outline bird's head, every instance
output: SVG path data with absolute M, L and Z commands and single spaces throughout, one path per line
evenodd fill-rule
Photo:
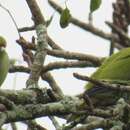
M 3 47 L 5 48 L 7 43 L 6 44 L 6 40 L 1 36 L 0 37 L 0 48 L 4 48 Z

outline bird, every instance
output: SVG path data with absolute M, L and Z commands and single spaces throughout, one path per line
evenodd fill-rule
M 106 58 L 105 59 L 102 64 L 90 77 L 93 79 L 101 81 L 105 81 L 108 83 L 123 85 L 130 85 L 130 47 L 122 49 L 116 53 L 112 54 L 110 57 Z M 125 99 L 126 101 L 130 100 L 130 92 L 125 92 L 119 91 L 105 87 L 96 85 L 90 82 L 89 82 L 84 85 L 85 90 L 84 93 L 80 96 L 82 97 L 86 96 L 90 99 L 88 100 L 91 101 L 91 105 L 95 108 L 99 107 L 100 108 L 105 107 L 116 104 L 116 103 L 121 97 Z M 68 115 L 67 121 L 70 122 L 74 120 L 80 119 L 83 116 L 72 114 L 69 117 Z M 90 102 L 86 101 L 82 103 L 79 109 L 82 110 L 86 109 L 90 103 Z
M 9 69 L 9 63 L 10 65 L 9 61 L 9 58 L 7 53 L 5 49 L 7 44 L 7 43 L 4 37 L 2 36 L 0 36 L 0 87 L 1 87 L 8 73 Z
M 115 84 L 130 85 L 130 47 L 128 47 L 123 49 L 122 49 L 118 52 L 113 54 L 103 62 L 101 66 L 91 75 L 91 79 L 92 78 L 97 80 L 106 81 L 109 83 Z M 118 91 L 103 87 L 95 85 L 89 82 L 89 83 L 85 85 L 85 93 L 89 96 L 93 103 L 94 104 L 97 106 L 98 105 L 108 105 L 113 104 L 121 97 L 125 98 L 127 100 L 129 98 L 130 93 L 126 93 Z

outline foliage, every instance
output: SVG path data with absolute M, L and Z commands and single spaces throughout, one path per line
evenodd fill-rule
M 91 0 L 90 7 L 90 9 L 91 13 L 92 13 L 98 9 L 99 8 L 101 4 L 101 0 Z
M 110 58 L 96 56 L 85 53 L 68 51 L 63 48 L 51 38 L 47 28 L 55 19 L 54 15 L 51 15 L 50 19 L 46 20 L 44 14 L 39 7 L 38 0 L 25 0 L 32 16 L 33 24 L 31 27 L 27 27 L 19 28 L 15 20 L 8 9 L 0 4 L 0 7 L 6 11 L 13 21 L 18 33 L 19 38 L 16 42 L 22 51 L 21 55 L 25 63 L 17 65 L 14 60 L 10 60 L 10 67 L 8 56 L 5 50 L 1 49 L 2 53 L 0 51 L 0 86 L 6 77 L 7 73 L 25 73 L 29 75 L 25 86 L 22 87 L 26 89 L 14 90 L 0 89 L 0 129 L 5 124 L 9 123 L 13 129 L 17 129 L 15 125 L 16 122 L 21 122 L 27 125 L 28 129 L 48 130 L 45 126 L 34 120 L 40 117 L 49 117 L 56 130 L 78 130 L 87 129 L 91 130 L 99 128 L 107 129 L 114 130 L 112 129 L 129 130 L 130 128 L 130 107 L 129 103 L 130 95 L 129 78 L 130 73 L 129 69 L 130 59 L 130 40 L 128 32 L 130 17 L 129 13 L 130 6 L 127 0 L 117 0 L 113 5 L 113 18 L 112 16 L 113 23 L 107 22 L 105 23 L 113 30 L 109 33 L 102 30 L 102 27 L 96 27 L 93 23 L 93 18 L 89 19 L 88 23 L 74 17 L 67 6 L 63 9 L 55 0 L 48 0 L 49 5 L 55 9 L 60 15 L 60 19 L 59 21 L 61 28 L 69 28 L 69 22 L 82 30 L 89 32 L 101 38 L 109 41 L 112 50 L 117 49 L 119 52 L 109 57 Z M 73 73 L 74 77 L 81 80 L 88 81 L 87 90 L 75 96 L 64 94 L 61 88 L 62 88 L 56 80 L 51 71 L 54 70 L 70 68 L 82 68 L 86 69 L 91 67 L 92 68 L 99 67 L 99 69 L 89 77 L 81 75 L 77 73 Z M 102 2 L 101 0 L 90 0 L 90 15 L 98 9 L 99 9 Z M 64 125 L 60 125 L 55 117 L 61 118 L 67 121 Z M 46 64 L 46 57 L 53 56 L 57 61 L 52 61 Z M 39 80 L 46 81 L 49 85 L 49 89 L 39 83 Z M 0 46 L 5 46 L 6 41 L 0 36 Z M 27 38 L 22 34 L 24 32 L 33 38 L 31 40 Z M 35 31 L 35 36 L 29 32 L 27 31 Z M 72 86 L 71 82 L 67 87 L 65 88 Z M 58 33 L 53 32 L 55 36 Z M 61 79 L 68 82 L 67 79 Z M 21 87 L 20 84 L 15 87 Z M 42 4 L 43 9 L 46 7 Z M 75 31 L 74 33 L 74 39 L 75 37 Z M 80 33 L 77 37 L 79 38 Z M 37 37 L 37 40 L 34 38 Z
M 67 27 L 69 25 L 69 21 L 71 17 L 69 9 L 66 7 L 62 12 L 60 18 L 60 26 L 63 28 Z

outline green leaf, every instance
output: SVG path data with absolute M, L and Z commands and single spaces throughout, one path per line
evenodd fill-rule
M 52 21 L 53 17 L 55 16 L 53 14 L 46 22 L 47 28 L 49 26 Z
M 90 9 L 91 13 L 97 10 L 100 6 L 102 1 L 100 0 L 91 0 L 90 7 Z
M 61 28 L 64 28 L 68 26 L 69 24 L 69 23 L 71 16 L 69 9 L 66 7 L 62 12 L 60 18 L 60 24 Z

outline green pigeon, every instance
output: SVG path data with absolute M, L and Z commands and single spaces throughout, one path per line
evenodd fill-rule
M 125 48 L 118 52 L 112 55 L 107 59 L 103 62 L 103 63 L 97 70 L 97 71 L 93 73 L 91 77 L 94 79 L 100 80 L 103 81 L 107 81 L 109 83 L 117 84 L 130 85 L 130 47 L 126 48 Z M 130 94 L 118 91 L 118 92 L 114 90 L 111 90 L 107 88 L 102 88 L 104 87 L 97 86 L 91 83 L 89 83 L 85 85 L 86 93 L 91 98 L 93 103 L 97 105 L 108 105 L 115 102 L 120 97 L 127 98 L 128 100 Z
M 1 35 L 0 37 L 0 86 L 1 86 L 5 79 L 7 75 L 9 68 L 9 58 L 7 52 L 5 50 L 6 45 L 6 41 Z
M 130 85 L 130 46 L 129 48 L 125 48 L 118 52 L 110 56 L 109 58 L 105 59 L 101 66 L 91 75 L 91 78 L 102 81 L 107 81 L 108 83 L 121 84 L 126 85 Z M 90 100 L 94 106 L 95 107 L 102 107 L 110 105 L 114 105 L 119 98 L 122 97 L 126 99 L 128 101 L 129 98 L 130 100 L 130 92 L 122 92 L 110 89 L 105 87 L 97 86 L 96 85 L 89 82 L 85 86 L 85 90 L 84 94 L 86 94 L 90 99 Z M 82 118 L 82 114 L 81 116 L 78 116 L 73 114 L 69 116 L 68 115 L 67 121 L 69 122 Z M 87 105 L 86 102 L 82 104 L 80 109 L 86 109 Z

